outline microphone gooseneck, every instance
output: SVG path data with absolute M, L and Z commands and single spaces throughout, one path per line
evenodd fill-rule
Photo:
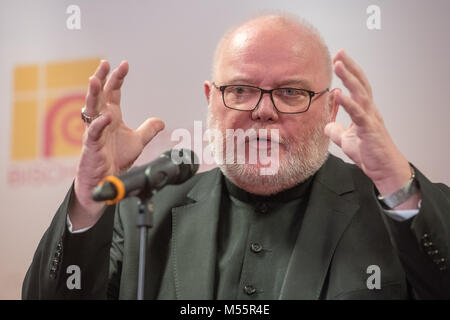
M 93 200 L 98 201 L 106 201 L 107 204 L 114 204 L 129 196 L 138 196 L 143 192 L 147 192 L 160 189 L 169 184 L 180 184 L 186 181 L 194 175 L 198 169 L 198 159 L 193 151 L 186 149 L 173 149 L 163 153 L 160 157 L 145 165 L 133 168 L 124 174 L 117 176 L 106 176 L 93 191 Z

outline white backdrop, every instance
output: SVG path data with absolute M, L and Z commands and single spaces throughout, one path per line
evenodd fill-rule
M 168 148 L 167 141 L 172 129 L 183 127 L 192 128 L 194 120 L 205 120 L 207 104 L 203 94 L 203 81 L 210 78 L 210 65 L 215 46 L 222 33 L 232 25 L 262 10 L 273 9 L 286 11 L 305 17 L 321 31 L 333 55 L 341 48 L 345 49 L 364 69 L 372 85 L 376 102 L 395 141 L 406 157 L 432 180 L 450 184 L 450 173 L 447 167 L 450 162 L 449 130 L 450 110 L 448 95 L 450 87 L 450 39 L 447 34 L 450 29 L 450 2 L 446 0 L 420 1 L 366 1 L 362 0 L 330 1 L 235 0 L 145 1 L 74 0 L 70 1 L 0 1 L 0 246 L 0 299 L 20 299 L 21 284 L 37 245 L 72 181 L 71 172 L 43 183 L 26 183 L 11 185 L 8 181 L 8 172 L 16 166 L 51 166 L 53 160 L 73 168 L 78 158 L 45 159 L 38 157 L 32 160 L 18 161 L 11 157 L 13 86 L 14 68 L 19 65 L 102 57 L 109 60 L 114 67 L 124 58 L 130 62 L 130 71 L 124 86 L 123 102 L 124 120 L 135 129 L 146 117 L 155 116 L 165 120 L 166 134 L 150 143 L 140 161 L 150 161 L 152 156 Z M 378 5 L 381 10 L 381 30 L 369 30 L 366 25 L 367 15 L 366 8 L 370 5 Z M 69 30 L 66 25 L 68 5 L 77 4 L 81 10 L 81 30 Z M 348 118 L 341 109 L 338 121 L 348 124 Z M 335 78 L 334 87 L 343 87 Z M 333 153 L 342 154 L 332 146 Z

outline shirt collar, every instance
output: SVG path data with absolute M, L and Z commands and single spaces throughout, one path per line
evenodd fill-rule
M 276 203 L 288 202 L 296 199 L 300 199 L 307 195 L 312 181 L 314 176 L 314 175 L 304 181 L 298 184 L 291 188 L 282 191 L 276 194 L 270 195 L 258 195 L 248 192 L 237 186 L 224 176 L 224 182 L 226 189 L 230 195 L 242 201 L 247 203 L 254 204 L 263 202 Z

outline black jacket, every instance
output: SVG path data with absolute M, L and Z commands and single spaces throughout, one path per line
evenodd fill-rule
M 365 299 L 450 298 L 450 275 L 448 261 L 450 257 L 450 189 L 442 184 L 433 184 L 416 169 L 416 174 L 422 194 L 422 203 L 418 216 L 403 222 L 397 222 L 386 216 L 376 199 L 372 182 L 359 168 L 331 155 L 313 179 L 307 208 L 283 282 L 279 299 Z M 136 299 L 139 242 L 136 224 L 136 199 L 123 200 L 118 206 L 110 206 L 96 225 L 84 233 L 72 234 L 67 231 L 66 224 L 67 209 L 72 191 L 71 189 L 40 242 L 23 284 L 23 299 L 83 298 L 107 298 Z M 154 196 L 154 227 L 149 231 L 145 292 L 146 299 L 212 299 L 214 295 L 218 223 L 223 178 L 219 168 L 197 175 L 181 185 L 166 187 Z M 70 274 L 66 273 L 68 265 L 78 265 L 81 271 L 81 289 L 68 290 L 66 282 Z M 373 265 L 379 266 L 381 289 L 368 289 L 367 280 L 371 275 L 367 268 Z

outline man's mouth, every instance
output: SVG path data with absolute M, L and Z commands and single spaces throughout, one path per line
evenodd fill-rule
M 258 138 L 257 141 L 257 145 L 258 149 L 267 149 L 267 150 L 271 149 L 272 145 L 271 144 L 271 140 L 269 139 Z
M 249 143 L 250 148 L 265 149 L 271 149 L 274 143 L 275 144 L 280 144 L 279 140 L 280 140 L 278 136 L 270 136 L 268 137 L 264 135 L 260 136 L 260 135 L 255 136 L 257 137 L 251 138 L 250 138 L 248 143 Z

